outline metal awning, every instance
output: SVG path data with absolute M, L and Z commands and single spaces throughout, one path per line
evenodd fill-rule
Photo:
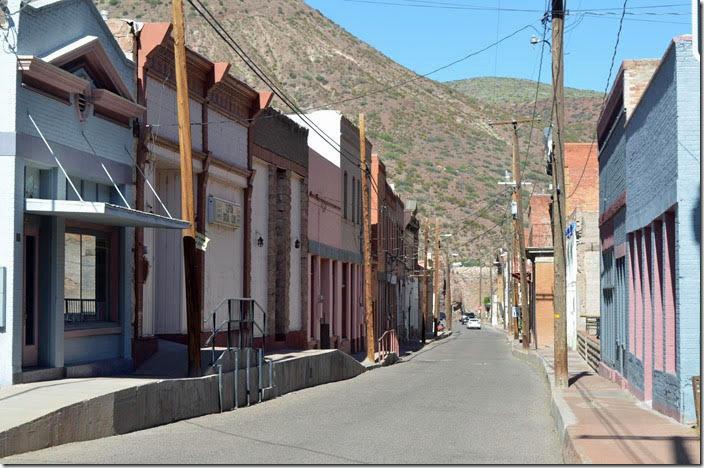
M 108 203 L 87 201 L 61 200 L 26 198 L 25 203 L 25 212 L 31 214 L 62 217 L 69 219 L 105 225 L 137 227 L 145 227 L 175 229 L 184 229 L 190 224 L 186 221 L 136 210 Z
M 554 250 L 552 246 L 549 247 L 526 247 L 526 257 L 531 260 L 535 260 L 536 258 L 543 257 L 554 257 Z

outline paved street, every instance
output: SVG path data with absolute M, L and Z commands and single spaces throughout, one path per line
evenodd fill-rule
M 397 365 L 368 372 L 357 378 L 295 392 L 249 408 L 197 418 L 133 433 L 88 442 L 74 443 L 7 458 L 2 463 L 80 463 L 84 464 L 179 463 L 296 464 L 367 463 L 425 464 L 448 463 L 542 463 L 561 463 L 559 444 L 548 404 L 548 388 L 536 372 L 512 356 L 503 335 L 493 329 L 467 330 L 456 324 L 454 335 L 431 345 Z

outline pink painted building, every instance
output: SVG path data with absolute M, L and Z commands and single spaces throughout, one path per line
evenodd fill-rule
M 359 159 L 359 130 L 338 111 L 327 110 L 308 114 L 305 120 L 295 115 L 289 117 L 308 129 L 309 161 L 308 206 L 308 295 L 307 342 L 309 348 L 338 348 L 350 354 L 364 350 L 366 333 L 363 282 L 363 269 L 361 236 L 362 226 L 362 207 Z M 332 144 L 320 137 L 319 132 L 329 136 Z M 371 144 L 367 142 L 367 154 L 371 155 Z

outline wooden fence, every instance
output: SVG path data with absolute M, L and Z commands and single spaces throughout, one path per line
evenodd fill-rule
M 586 332 L 579 330 L 577 333 L 577 351 L 582 357 L 588 363 L 590 367 L 597 372 L 600 360 L 600 340 L 593 336 L 586 335 Z

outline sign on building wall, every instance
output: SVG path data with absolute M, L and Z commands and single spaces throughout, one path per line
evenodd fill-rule
M 222 199 L 212 196 L 208 196 L 208 222 L 214 224 L 236 229 L 240 227 L 241 217 L 241 209 L 240 204 Z
M 574 232 L 576 228 L 576 222 L 572 221 L 566 229 L 565 234 L 568 239 Z

